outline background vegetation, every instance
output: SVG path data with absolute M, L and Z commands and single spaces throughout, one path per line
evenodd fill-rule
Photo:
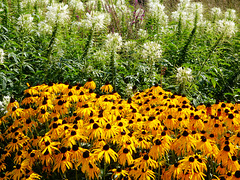
M 187 95 L 194 104 L 213 102 L 217 99 L 235 101 L 239 100 L 239 39 L 240 34 L 238 29 L 239 23 L 239 9 L 234 10 L 228 8 L 239 8 L 239 1 L 202 1 L 198 3 L 187 1 L 140 1 L 129 2 L 121 1 L 82 1 L 37 1 L 19 0 L 11 1 L 3 0 L 1 4 L 0 48 L 3 52 L 0 76 L 1 99 L 6 95 L 21 99 L 23 90 L 27 88 L 27 83 L 33 85 L 51 82 L 85 83 L 90 76 L 99 85 L 98 90 L 108 80 L 120 94 L 124 98 L 131 96 L 133 87 L 142 90 L 157 83 L 167 90 Z M 221 12 L 213 11 L 214 6 L 220 8 Z M 184 66 L 185 71 L 181 71 Z M 157 12 L 154 8 L 158 7 Z

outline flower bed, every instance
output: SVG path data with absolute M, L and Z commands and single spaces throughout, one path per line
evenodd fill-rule
M 229 102 L 217 102 L 212 105 L 200 105 L 194 108 L 185 96 L 173 94 L 163 90 L 160 86 L 156 85 L 144 91 L 135 93 L 133 97 L 126 100 L 122 99 L 117 92 L 112 92 L 111 84 L 107 83 L 100 89 L 106 93 L 102 95 L 94 93 L 95 83 L 90 79 L 84 86 L 52 83 L 35 86 L 24 91 L 25 97 L 20 103 L 11 97 L 6 114 L 1 120 L 2 131 L 1 138 L 1 179 L 57 179 L 61 178 L 76 179 L 103 179 L 171 179 L 212 179 L 220 177 L 224 179 L 240 179 L 239 151 L 240 135 L 239 127 L 240 121 L 239 112 L 240 104 L 233 104 Z

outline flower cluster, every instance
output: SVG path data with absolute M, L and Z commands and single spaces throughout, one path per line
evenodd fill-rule
M 96 85 L 90 77 L 84 86 L 78 84 L 74 86 L 67 84 L 48 82 L 50 83 L 34 86 L 24 91 L 25 97 L 20 103 L 12 98 L 7 107 L 8 113 L 1 118 L 1 155 L 0 164 L 1 179 L 40 179 L 43 174 L 50 176 L 54 173 L 58 173 L 66 175 L 68 171 L 75 170 L 77 175 L 80 170 L 89 179 L 97 179 L 101 176 L 106 176 L 106 172 L 111 173 L 113 179 L 153 179 L 157 178 L 166 180 L 170 178 L 179 179 L 199 179 L 219 177 L 232 180 L 240 177 L 239 153 L 240 137 L 240 117 L 239 112 L 240 104 L 233 104 L 229 102 L 222 102 L 218 101 L 214 104 L 200 105 L 194 108 L 184 95 L 179 95 L 163 90 L 160 86 L 156 85 L 144 91 L 137 92 L 130 98 L 126 100 L 122 99 L 117 92 L 113 91 L 112 87 L 108 82 L 100 89 L 107 94 L 99 95 L 94 92 Z M 13 164 L 9 163 L 9 159 L 12 159 Z M 6 147 L 2 143 L 7 142 Z M 104 165 L 104 171 L 100 170 Z
M 3 64 L 4 62 L 4 54 L 5 56 L 4 50 L 0 48 L 0 63 Z

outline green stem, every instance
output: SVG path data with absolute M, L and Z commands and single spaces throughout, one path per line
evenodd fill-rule
M 116 73 L 115 58 L 115 50 L 113 47 L 112 53 L 110 59 L 111 63 L 110 61 L 111 64 L 110 64 L 112 71 L 112 84 L 115 91 L 116 89 Z
M 103 180 L 107 179 L 106 178 L 106 169 L 107 167 L 105 162 L 104 160 L 104 164 L 103 175 Z
M 189 45 L 190 45 L 193 39 L 197 29 L 197 23 L 198 17 L 198 13 L 196 12 L 194 23 L 194 27 L 191 32 L 191 33 L 188 38 L 185 44 L 185 45 L 180 53 L 180 57 L 179 62 L 178 64 L 180 65 L 185 62 L 186 57 Z
M 55 41 L 58 29 L 58 23 L 56 23 L 54 30 L 52 34 L 52 36 L 48 47 L 47 54 L 47 58 L 50 63 L 50 57 L 53 47 L 54 41 Z
M 78 172 L 76 168 L 75 171 L 75 179 L 78 180 Z
M 216 48 L 220 42 L 223 38 L 224 37 L 224 33 L 223 32 L 219 38 L 218 38 L 216 42 L 209 51 L 207 58 L 203 61 L 201 65 L 199 70 L 198 71 L 197 76 L 196 74 L 195 81 L 196 81 L 200 75 L 202 71 L 202 70 L 204 67 L 206 63 L 210 58 L 213 52 Z M 196 84 L 194 83 L 192 83 L 192 85 L 189 87 L 191 88 L 193 84 Z
M 3 20 L 3 24 L 5 27 L 9 27 L 8 26 L 9 22 L 8 24 L 9 18 L 9 14 L 8 5 L 8 1 L 7 0 L 3 0 L 4 8 L 4 16 L 2 22 Z
M 94 25 L 93 27 L 90 31 L 88 37 L 88 41 L 87 39 L 86 45 L 84 49 L 84 51 L 82 56 L 82 60 L 85 60 L 85 66 L 86 64 L 86 57 L 91 46 L 91 42 L 93 37 L 94 31 Z

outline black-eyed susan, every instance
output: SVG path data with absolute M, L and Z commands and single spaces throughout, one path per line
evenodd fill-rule
M 125 148 L 121 148 L 119 152 L 118 153 L 119 164 L 123 165 L 124 166 L 125 166 L 127 162 L 128 165 L 131 165 L 133 163 L 133 159 L 131 149 L 130 149 L 126 147 Z
M 127 177 L 128 176 L 128 172 L 125 170 L 119 167 L 120 168 L 112 169 L 109 171 L 113 172 L 112 177 L 113 178 L 117 180 L 121 180 L 123 177 Z
M 228 162 L 228 158 L 229 159 L 235 154 L 236 150 L 234 146 L 231 146 L 231 149 L 229 145 L 225 145 L 219 152 L 215 157 L 217 163 L 221 163 L 224 165 L 222 166 L 227 166 Z
M 221 164 L 216 168 L 216 172 L 220 174 L 221 175 L 223 175 L 227 173 L 228 172 L 226 167 L 225 167 Z
M 199 155 L 194 155 L 196 156 L 190 156 L 186 157 L 178 162 L 182 164 L 180 165 L 182 170 L 183 170 L 184 174 L 187 172 L 189 172 L 193 175 L 194 173 L 198 173 L 200 172 L 202 173 L 207 170 L 207 168 L 205 163 L 202 158 L 199 158 Z
M 101 148 L 103 149 L 96 149 L 95 152 L 97 155 L 98 160 L 100 161 L 104 158 L 105 163 L 110 164 L 111 158 L 115 163 L 117 160 L 118 154 L 112 149 L 110 148 L 108 144 L 105 145 Z
M 240 170 L 236 170 L 233 174 L 233 176 L 231 180 L 239 180 L 240 178 Z
M 95 90 L 94 89 L 96 88 L 96 84 L 95 83 L 92 79 L 93 78 L 88 78 L 87 82 L 84 84 L 84 88 L 89 89 Z
M 238 163 L 238 159 L 235 155 L 233 156 L 232 157 L 228 159 L 227 166 L 227 168 L 228 170 L 233 172 L 239 170 L 240 168 L 239 161 Z
M 54 162 L 53 173 L 56 169 L 59 173 L 60 169 L 62 173 L 64 173 L 69 169 L 73 169 L 73 165 L 70 159 L 70 157 L 71 151 L 70 153 L 66 147 L 61 147 L 60 149 L 60 153 L 59 153 L 55 155 L 54 154 L 54 159 L 56 160 L 55 164 Z
M 143 169 L 144 171 L 150 168 L 150 166 L 153 170 L 154 169 L 158 168 L 159 164 L 154 160 L 146 153 L 145 152 L 142 156 L 134 160 L 134 166 L 140 168 L 138 169 Z
M 19 140 L 19 138 L 16 138 L 12 139 L 12 141 L 6 146 L 6 150 L 7 149 L 11 152 L 19 151 L 21 147 L 22 148 L 23 147 L 23 143 L 20 139 L 21 139 L 21 136 Z
M 103 133 L 103 128 L 98 125 L 100 124 L 96 123 L 92 123 L 94 124 L 90 124 L 88 132 L 88 134 L 87 134 L 90 140 L 92 140 L 96 138 L 97 139 L 101 139 L 103 137 L 104 131 Z
M 8 175 L 13 179 L 16 180 L 21 179 L 22 175 L 24 175 L 26 171 L 26 170 L 30 170 L 31 168 L 29 165 L 28 160 L 24 159 L 26 160 L 24 160 L 20 163 L 15 165 L 13 170 L 11 172 L 10 171 Z
M 82 171 L 84 171 L 84 170 L 89 168 L 89 162 L 91 165 L 95 164 L 95 162 L 97 159 L 97 154 L 93 153 L 90 153 L 90 151 L 86 149 L 82 149 L 81 157 L 78 160 L 77 166 L 82 165 Z
M 54 151 L 59 151 L 59 149 L 55 146 L 62 144 L 59 142 L 52 141 L 50 137 L 48 136 L 44 136 L 39 142 L 39 146 L 41 150 L 42 154 L 44 154 L 47 150 L 51 156 L 52 155 Z
M 192 136 L 187 130 L 184 130 L 181 136 L 175 141 L 174 142 L 173 147 L 176 153 L 179 154 L 186 154 L 184 153 L 192 154 L 197 142 L 197 140 L 193 137 Z
M 77 144 L 78 141 L 79 143 L 81 139 L 82 142 L 86 142 L 88 138 L 87 137 L 82 134 L 84 134 L 83 129 L 79 129 L 77 125 L 75 124 L 73 127 L 73 129 L 69 131 L 65 134 L 65 138 L 62 139 L 62 145 L 69 147 L 73 147 L 71 146 Z
M 103 135 L 103 139 L 107 140 L 108 139 L 114 138 L 118 133 L 117 130 L 117 126 L 116 125 L 112 125 L 109 123 L 108 122 L 105 126 L 104 130 L 103 133 L 104 131 Z
M 172 178 L 180 179 L 183 173 L 181 166 L 179 166 L 180 164 L 181 163 L 177 162 L 175 163 L 169 167 L 169 168 L 165 173 L 164 175 L 165 179 Z
M 104 86 L 101 87 L 101 91 L 104 92 L 105 92 L 109 93 L 113 91 L 113 88 L 111 84 L 107 81 Z
M 214 144 L 214 141 L 212 141 L 205 136 L 201 136 L 201 138 L 196 144 L 196 149 L 202 150 L 201 151 L 202 153 L 207 156 L 214 155 L 213 153 L 213 149 L 212 144 Z
M 89 163 L 88 166 L 84 166 L 87 168 L 83 169 L 82 167 L 82 172 L 86 173 L 86 177 L 91 180 L 93 179 L 93 180 L 97 178 L 98 179 L 100 172 L 100 170 L 95 164 Z
M 150 169 L 143 169 L 139 168 L 138 170 L 137 168 L 137 171 L 134 177 L 134 179 L 143 180 L 148 180 L 155 179 L 155 173 Z
M 170 144 L 168 142 L 164 141 L 161 140 L 163 139 L 156 138 L 153 140 L 153 144 L 154 143 L 149 152 L 149 156 L 150 156 L 155 160 L 157 160 L 166 154 L 170 149 Z

